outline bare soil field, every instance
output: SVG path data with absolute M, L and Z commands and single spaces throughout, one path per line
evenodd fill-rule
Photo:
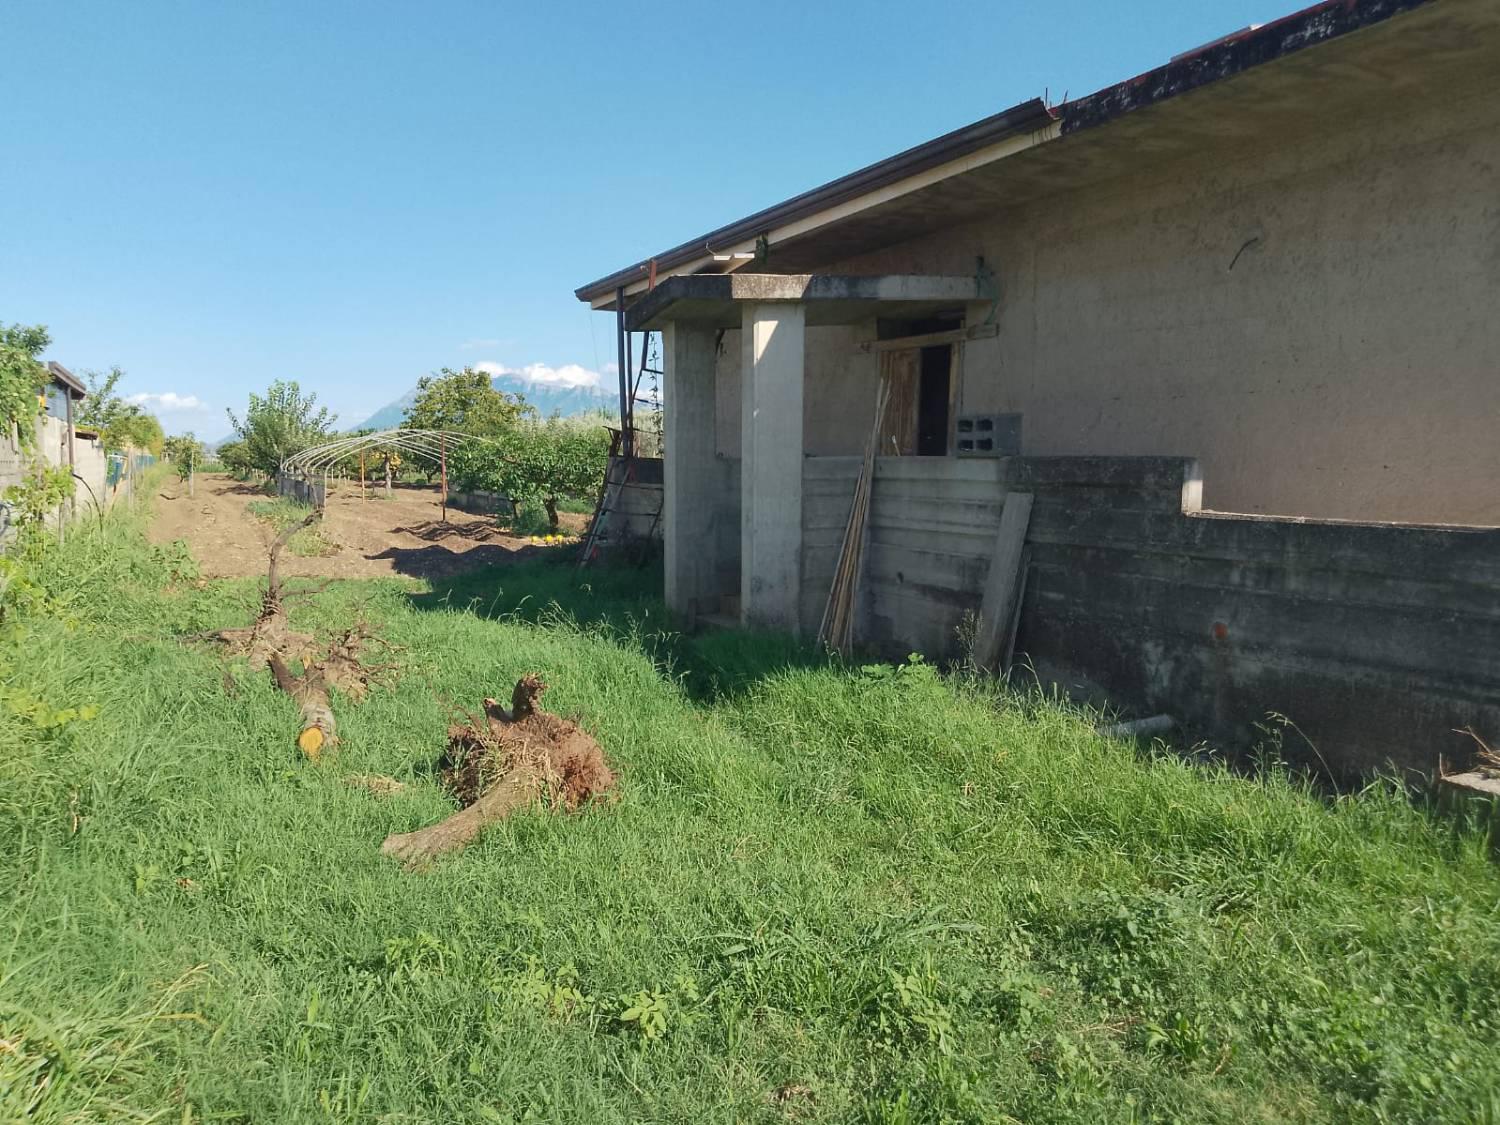
M 499 527 L 494 516 L 468 514 L 449 506 L 447 522 L 442 522 L 437 487 L 412 484 L 397 485 L 391 500 L 374 486 L 363 499 L 357 484 L 332 488 L 319 534 L 333 546 L 326 556 L 305 557 L 284 553 L 281 564 L 284 576 L 362 578 L 399 574 L 420 578 L 442 577 L 530 557 L 543 549 Z M 245 577 L 265 574 L 267 550 L 276 533 L 272 526 L 249 511 L 250 503 L 268 498 L 258 486 L 215 473 L 198 477 L 193 498 L 188 496 L 186 482 L 171 481 L 158 492 L 149 536 L 154 543 L 186 540 L 206 577 Z M 563 532 L 577 535 L 587 523 L 587 516 L 565 514 L 561 516 Z

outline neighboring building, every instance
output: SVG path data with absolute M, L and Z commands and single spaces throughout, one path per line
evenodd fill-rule
M 77 483 L 77 494 L 62 514 L 71 515 L 107 504 L 113 495 L 107 488 L 108 459 L 96 434 L 78 429 L 75 424 L 76 407 L 87 395 L 85 384 L 55 360 L 45 364 L 49 380 L 39 393 L 41 411 L 35 422 L 35 445 L 32 451 L 25 451 L 13 435 L 0 436 L 0 495 L 7 487 L 22 483 L 36 455 L 51 466 L 68 465 Z M 9 504 L 0 499 L 0 547 L 9 539 Z
M 51 380 L 44 390 L 45 407 L 44 412 L 47 416 L 59 419 L 71 425 L 73 421 L 73 412 L 75 405 L 86 397 L 87 390 L 84 384 L 66 368 L 54 361 L 48 361 L 46 368 Z
M 1478 616 L 1444 621 L 1472 643 L 1500 647 L 1495 533 L 1351 531 L 1333 520 L 1500 525 L 1500 196 L 1500 5 L 1490 0 L 1333 0 L 1185 54 L 1149 73 L 1057 107 L 1031 100 L 582 286 L 578 298 L 664 337 L 666 595 L 684 616 L 737 615 L 744 623 L 816 632 L 849 504 L 851 466 L 869 441 L 882 373 L 893 396 L 881 429 L 879 469 L 860 633 L 870 643 L 950 650 L 961 614 L 977 605 L 1004 490 L 1035 487 L 1034 570 L 1052 584 L 1026 588 L 1018 646 L 1069 683 L 1243 727 L 1259 709 L 1301 715 L 1277 691 L 1343 690 L 1311 668 L 1329 644 L 1360 647 L 1361 628 L 1396 628 L 1395 610 Z M 1500 671 L 1422 652 L 1434 691 L 1469 692 L 1454 710 L 1415 689 L 1409 724 L 1368 713 L 1386 740 L 1472 723 L 1500 724 L 1493 704 L 1473 710 Z M 1357 674 L 1398 694 L 1415 683 L 1411 645 Z M 1271 628 L 1248 594 L 1285 599 L 1318 597 Z M 1111 663 L 1057 647 L 1058 609 Z M 1291 627 L 1338 603 L 1326 636 L 1287 641 Z M 1152 592 L 1198 581 L 1212 564 L 1214 595 L 1195 602 Z M 1349 568 L 1382 580 L 1357 592 L 1337 580 Z M 1264 625 L 1253 660 L 1228 648 Z M 1385 613 L 1351 626 L 1347 598 Z M 1206 511 L 1322 521 L 1209 519 Z M 1087 591 L 1068 585 L 1097 570 L 1100 582 Z

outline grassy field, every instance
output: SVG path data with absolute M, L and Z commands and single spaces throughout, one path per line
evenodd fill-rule
M 565 566 L 512 567 L 425 592 L 397 581 L 343 583 L 296 605 L 293 623 L 326 630 L 361 616 L 402 651 L 400 683 L 340 712 L 343 748 L 319 767 L 297 758 L 293 706 L 264 676 L 227 677 L 221 655 L 183 636 L 249 621 L 258 598 L 254 582 L 199 583 L 182 552 L 148 548 L 131 519 L 117 519 L 9 584 L 0 656 L 0 901 L 0 1121 L 489 1122 L 1500 1121 L 1500 879 L 1479 833 L 1427 812 L 1382 785 L 1329 802 L 1272 769 L 1252 781 L 1094 735 L 1086 718 L 1044 698 L 940 676 L 926 664 L 838 668 L 782 637 L 674 635 L 640 571 L 592 571 L 579 589 Z M 593 729 L 623 776 L 621 800 L 571 817 L 525 814 L 425 874 L 406 874 L 377 853 L 384 835 L 424 825 L 451 810 L 430 775 L 451 714 L 529 670 L 552 684 L 546 703 Z M 384 800 L 344 783 L 359 773 L 390 773 L 410 786 Z

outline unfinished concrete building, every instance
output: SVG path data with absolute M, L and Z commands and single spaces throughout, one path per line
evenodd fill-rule
M 1034 496 L 1008 643 L 1043 677 L 1087 698 L 1172 713 L 1196 731 L 1244 744 L 1269 712 L 1293 718 L 1299 741 L 1338 772 L 1464 759 L 1478 735 L 1500 742 L 1500 562 L 1500 336 L 1500 96 L 1500 5 L 1486 0 L 1333 0 L 1191 52 L 1152 72 L 1059 106 L 1033 99 L 582 286 L 578 298 L 619 314 L 624 330 L 663 333 L 666 600 L 681 615 L 814 633 L 826 608 L 871 435 L 878 449 L 855 619 L 860 644 L 951 654 L 967 616 L 979 611 L 1007 495 Z

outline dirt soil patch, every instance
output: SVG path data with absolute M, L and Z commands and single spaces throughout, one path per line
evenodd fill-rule
M 383 487 L 372 487 L 364 500 L 356 483 L 332 487 L 320 533 L 337 549 L 323 557 L 282 556 L 282 577 L 366 578 L 398 574 L 421 578 L 437 578 L 513 561 L 547 550 L 500 528 L 493 516 L 464 513 L 450 506 L 446 523 L 441 520 L 438 487 L 409 484 L 396 486 L 392 499 L 384 499 Z M 193 497 L 188 497 L 186 482 L 172 481 L 159 492 L 149 536 L 154 543 L 185 539 L 206 577 L 245 577 L 263 575 L 268 548 L 276 534 L 274 527 L 249 512 L 249 503 L 267 497 L 259 487 L 216 474 L 199 475 Z M 588 517 L 564 513 L 562 531 L 579 535 Z

